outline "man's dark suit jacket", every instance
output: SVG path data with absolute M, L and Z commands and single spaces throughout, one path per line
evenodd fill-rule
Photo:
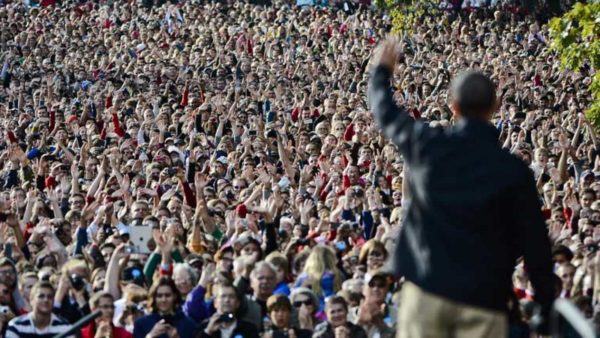
M 535 289 L 535 299 L 548 311 L 554 298 L 551 253 L 551 249 L 533 176 L 526 164 L 500 146 L 497 131 L 490 123 L 481 119 L 461 118 L 450 128 L 431 128 L 422 121 L 413 119 L 394 103 L 390 86 L 390 72 L 386 67 L 379 66 L 373 69 L 369 90 L 370 107 L 379 126 L 398 148 L 410 170 L 407 182 L 411 195 L 394 258 L 397 272 L 426 291 L 469 305 L 498 310 L 505 310 L 512 287 L 511 277 L 517 258 L 523 255 L 527 271 Z

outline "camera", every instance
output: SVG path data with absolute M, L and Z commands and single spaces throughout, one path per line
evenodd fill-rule
M 298 245 L 305 246 L 309 244 L 311 242 L 308 239 L 304 238 L 300 239 L 298 239 L 297 242 Z
M 144 308 L 143 304 L 131 304 L 127 306 L 126 310 L 132 313 L 144 312 Z
M 598 250 L 598 246 L 594 244 L 590 244 L 585 247 L 588 252 L 590 253 L 594 253 Z
M 106 235 L 106 236 L 110 236 L 113 235 L 114 232 L 112 227 L 109 225 L 104 225 L 103 228 L 103 230 Z
M 10 308 L 7 306 L 0 306 L 0 315 L 6 315 L 10 312 Z
M 232 313 L 224 313 L 226 314 L 222 314 L 217 321 L 227 323 L 232 322 L 234 321 L 234 317 Z
M 60 237 L 64 235 L 64 233 L 62 229 L 63 228 L 55 228 L 54 230 L 54 234 L 58 237 Z
M 353 195 L 358 198 L 362 198 L 364 195 L 364 194 L 363 190 L 359 187 L 353 187 L 352 190 Z
M 84 281 L 80 276 L 76 274 L 72 274 L 70 277 L 71 284 L 74 289 L 78 291 L 82 290 L 83 289 L 85 285 Z
M 313 200 L 313 196 L 309 193 L 307 192 L 303 192 L 302 194 L 302 198 L 304 201 L 309 200 Z

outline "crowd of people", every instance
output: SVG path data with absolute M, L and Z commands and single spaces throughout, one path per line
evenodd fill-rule
M 274 1 L 268 6 L 239 2 L 197 1 L 155 4 L 129 2 L 25 3 L 14 1 L 0 5 L 1 46 L 0 127 L 0 329 L 5 337 L 46 337 L 65 330 L 89 313 L 100 310 L 102 315 L 75 333 L 82 337 L 393 337 L 396 324 L 397 296 L 403 282 L 386 269 L 411 194 L 409 170 L 393 144 L 382 136 L 369 111 L 366 96 L 372 50 L 392 29 L 389 15 L 365 1 L 330 1 L 320 6 L 297 6 L 295 2 Z M 411 34 L 402 36 L 404 57 L 394 75 L 395 99 L 415 117 L 441 129 L 453 123 L 447 104 L 448 83 L 461 69 L 482 69 L 496 82 L 502 102 L 494 119 L 501 144 L 529 165 L 534 174 L 554 251 L 557 296 L 570 298 L 594 321 L 600 294 L 600 183 L 600 158 L 595 131 L 583 114 L 591 99 L 586 89 L 594 70 L 586 67 L 575 73 L 560 69 L 559 57 L 550 49 L 547 26 L 511 5 L 489 9 L 450 10 L 419 18 Z M 533 294 L 523 262 L 515 262 L 514 301 L 507 305 L 511 314 L 511 337 L 527 337 Z

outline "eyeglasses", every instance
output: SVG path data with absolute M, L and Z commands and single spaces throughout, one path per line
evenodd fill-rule
M 371 251 L 370 253 L 369 251 L 369 256 L 376 257 L 382 257 L 385 255 L 382 252 L 378 251 Z
M 293 302 L 293 306 L 297 308 L 299 308 L 303 305 L 307 306 L 311 306 L 313 304 L 311 300 L 305 300 L 303 301 L 297 301 Z

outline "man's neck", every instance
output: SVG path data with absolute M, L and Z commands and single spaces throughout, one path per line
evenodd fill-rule
M 43 329 L 49 326 L 51 321 L 51 314 L 46 315 L 37 313 L 37 315 L 35 311 L 32 314 L 32 318 L 33 324 L 36 328 L 41 329 Z

